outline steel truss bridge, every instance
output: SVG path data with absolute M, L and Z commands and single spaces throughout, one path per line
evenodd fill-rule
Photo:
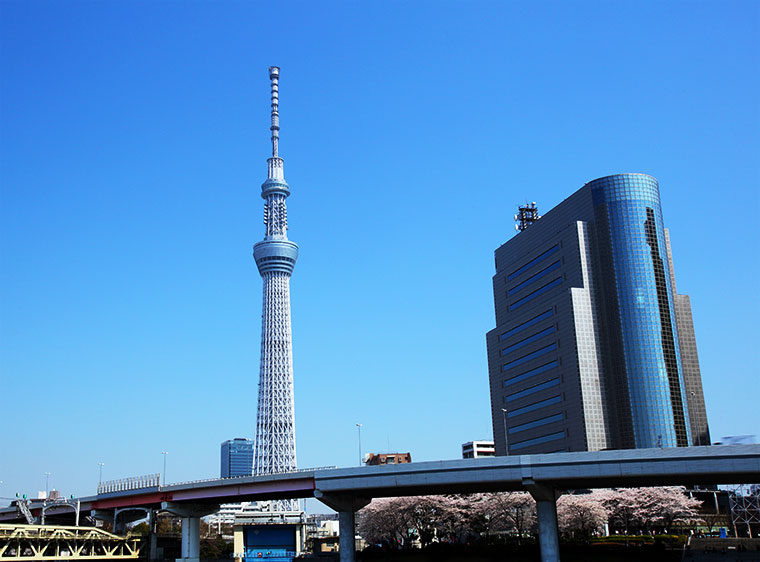
M 18 524 L 0 524 L 0 561 L 49 561 L 65 559 L 70 560 L 108 560 L 145 558 L 146 536 L 134 535 L 119 536 L 95 527 L 57 526 Z

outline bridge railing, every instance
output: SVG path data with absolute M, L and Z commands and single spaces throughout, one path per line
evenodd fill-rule
M 222 480 L 226 482 L 240 479 L 249 478 L 255 475 L 249 475 L 245 476 L 238 476 L 219 478 L 212 478 L 170 483 L 169 486 L 175 486 L 193 484 L 204 483 Z M 320 467 L 317 467 L 298 469 L 262 475 L 263 476 L 286 474 L 291 474 L 313 472 L 324 470 L 329 470 L 337 468 L 337 466 L 324 466 Z
M 161 483 L 161 477 L 160 473 L 152 474 L 107 481 L 99 483 L 97 490 L 97 495 L 119 492 L 137 490 L 147 488 L 159 488 Z M 222 480 L 227 481 L 248 478 L 251 476 L 236 476 L 225 478 L 211 478 L 172 483 L 171 486 L 205 483 Z M 272 474 L 291 474 L 312 472 L 337 468 L 336 466 L 323 466 L 285 471 Z
M 98 495 L 115 492 L 127 491 L 145 488 L 154 488 L 160 486 L 160 473 L 151 474 L 125 478 L 98 483 L 97 491 Z

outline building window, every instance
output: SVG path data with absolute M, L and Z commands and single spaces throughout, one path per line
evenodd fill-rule
M 513 351 L 518 349 L 528 344 L 538 340 L 550 334 L 555 332 L 555 328 L 553 325 L 539 332 L 505 348 L 501 351 L 501 355 L 505 356 Z
M 504 401 L 507 402 L 515 400 L 529 395 L 542 390 L 556 386 L 560 384 L 559 378 L 553 378 L 548 381 L 535 385 L 526 389 L 509 395 L 504 398 Z M 556 366 L 556 362 L 552 362 L 555 364 L 551 366 Z
M 521 415 L 525 413 L 558 403 L 560 403 L 562 399 L 561 394 L 553 397 L 537 402 L 515 410 L 507 411 L 507 418 Z
M 502 341 L 517 333 L 518 333 L 543 320 L 552 316 L 553 316 L 553 309 L 549 309 L 535 317 L 501 334 L 500 339 Z
M 525 264 L 507 276 L 507 279 L 511 281 L 520 275 L 545 259 L 559 250 L 559 245 L 557 244 L 551 248 Z
M 562 421 L 564 417 L 563 412 L 558 414 L 554 415 L 543 418 L 530 422 L 509 428 L 508 432 L 509 434 L 516 433 L 551 423 Z
M 545 372 L 559 365 L 558 359 L 550 362 L 525 372 L 508 379 L 504 381 L 503 386 L 507 387 L 532 377 L 541 373 Z
M 506 371 L 514 367 L 557 349 L 557 344 L 555 342 L 521 357 L 507 363 L 502 366 L 502 371 Z
M 551 272 L 559 268 L 561 264 L 559 260 L 550 265 L 546 268 L 535 274 L 526 280 L 513 287 L 509 289 L 507 294 L 510 296 L 515 293 L 529 285 L 540 279 Z
M 522 298 L 509 305 L 509 312 L 519 307 L 540 295 L 546 292 L 552 288 L 557 286 L 562 283 L 562 277 L 558 277 L 536 290 Z
M 563 431 L 548 435 L 515 443 L 509 445 L 509 450 L 516 450 L 531 446 L 556 440 L 561 439 L 565 437 L 565 432 Z

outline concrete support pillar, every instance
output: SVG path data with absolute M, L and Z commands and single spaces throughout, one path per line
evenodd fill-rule
M 182 517 L 181 542 L 181 558 L 183 562 L 199 562 L 200 556 L 200 517 L 191 517 Z
M 553 488 L 545 485 L 535 483 L 532 478 L 523 478 L 523 484 L 537 503 L 539 535 L 539 542 L 542 562 L 560 562 L 559 539 L 557 516 L 556 500 L 560 493 Z
M 126 534 L 126 526 L 127 522 L 122 518 L 118 517 L 119 511 L 115 509 L 113 520 L 113 533 L 118 535 L 122 535 Z
M 167 511 L 182 518 L 181 540 L 181 558 L 176 562 L 199 562 L 200 558 L 200 518 L 204 516 L 218 511 L 220 505 L 196 504 L 181 504 L 173 502 L 162 502 L 161 506 L 163 511 Z
M 538 525 L 539 529 L 539 542 L 542 562 L 559 562 L 560 560 L 558 531 L 556 501 L 552 500 L 537 500 Z
M 158 543 L 157 539 L 156 526 L 157 523 L 154 511 L 151 508 L 148 513 L 149 542 L 149 555 L 148 560 L 153 561 L 158 560 Z
M 151 530 L 149 537 L 149 560 L 153 561 L 158 560 L 158 546 L 157 535 L 154 530 Z
M 314 495 L 324 504 L 338 512 L 339 516 L 339 556 L 340 562 L 355 562 L 355 512 L 369 504 L 371 500 L 370 498 L 359 497 L 346 495 L 340 495 L 326 494 L 317 490 Z
M 350 510 L 339 512 L 339 550 L 340 562 L 355 562 L 355 512 Z

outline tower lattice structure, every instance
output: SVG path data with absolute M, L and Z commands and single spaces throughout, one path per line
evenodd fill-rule
M 268 160 L 268 176 L 262 187 L 262 197 L 265 201 L 264 213 L 265 233 L 264 240 L 254 244 L 253 255 L 263 282 L 263 295 L 260 368 L 257 421 L 254 448 L 253 471 L 255 475 L 279 473 L 296 470 L 296 456 L 292 356 L 290 300 L 289 282 L 298 256 L 298 245 L 287 238 L 287 216 L 286 199 L 290 194 L 289 187 L 284 178 L 283 161 L 278 154 L 279 132 L 278 91 L 279 67 L 269 67 L 271 85 L 271 127 L 272 155 Z M 280 509 L 297 509 L 297 500 L 284 500 L 277 503 Z

